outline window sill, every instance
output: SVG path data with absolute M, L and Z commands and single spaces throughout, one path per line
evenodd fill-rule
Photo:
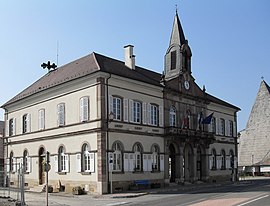
M 66 172 L 58 172 L 59 175 L 66 175 L 68 173 Z
M 79 173 L 83 174 L 81 175 L 91 175 L 91 172 L 88 172 L 84 171 Z

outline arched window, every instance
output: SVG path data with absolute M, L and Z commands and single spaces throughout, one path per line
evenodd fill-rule
M 212 163 L 212 170 L 216 170 L 217 168 L 217 159 L 216 150 L 214 149 L 213 148 L 211 157 Z
M 123 148 L 121 142 L 117 141 L 115 142 L 114 142 L 112 147 L 113 153 L 113 171 L 122 171 L 122 154 Z
M 58 152 L 58 167 L 59 165 L 58 170 L 60 172 L 68 172 L 69 168 L 69 161 L 68 157 L 69 158 L 67 154 L 65 154 L 65 148 L 62 146 L 60 146 Z
M 142 148 L 141 144 L 137 143 L 136 143 L 133 148 L 135 157 L 135 171 L 141 171 L 142 169 Z
M 159 152 L 160 152 L 158 147 L 157 145 L 153 145 L 151 150 L 152 154 L 152 171 L 159 171 L 160 167 L 160 163 Z
M 170 109 L 170 125 L 171 127 L 175 127 L 176 125 L 176 109 L 172 106 Z
M 225 170 L 226 168 L 226 154 L 224 150 L 222 150 L 221 153 L 221 169 Z
M 83 144 L 82 149 L 82 171 L 87 172 L 91 171 L 90 170 L 90 163 L 91 165 L 90 156 L 90 148 L 88 144 Z

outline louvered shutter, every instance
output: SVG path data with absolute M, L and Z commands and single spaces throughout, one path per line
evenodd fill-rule
M 220 133 L 220 126 L 219 122 L 220 122 L 219 118 L 216 118 L 216 134 L 219 135 Z
M 148 154 L 148 161 L 147 159 L 148 167 L 147 165 L 148 171 L 152 171 L 152 166 L 153 158 L 152 154 Z
M 42 109 L 40 110 L 39 111 L 39 130 L 41 130 L 45 129 L 45 111 L 46 110 Z
M 80 100 L 80 120 L 81 122 L 88 121 L 89 119 L 89 98 L 87 97 L 82 97 Z
M 109 95 L 109 113 L 110 115 L 113 111 L 113 96 L 111 95 Z
M 147 124 L 147 103 L 143 102 L 143 124 Z
M 228 156 L 226 156 L 226 167 L 227 169 L 231 168 L 230 161 L 230 157 Z
M 32 168 L 32 158 L 30 157 L 26 157 L 27 159 L 27 168 L 26 172 L 31 173 L 32 169 L 31 166 Z
M 162 153 L 160 156 L 160 171 L 162 171 L 163 173 L 164 169 L 164 156 Z
M 134 114 L 133 110 L 134 110 L 133 100 L 130 99 L 129 102 L 129 119 L 130 117 L 129 121 L 131 122 L 134 122 Z
M 163 120 L 164 122 L 163 117 L 163 107 L 161 106 L 159 106 L 159 126 L 162 127 L 163 127 Z
M 70 164 L 69 166 L 69 155 L 65 155 L 64 157 L 65 163 L 65 172 L 69 172 L 70 171 L 69 168 Z
M 12 164 L 13 162 L 12 167 L 12 172 L 16 172 L 17 170 L 17 165 L 16 158 L 14 157 L 12 157 Z
M 28 134 L 31 130 L 31 115 L 29 114 L 27 114 L 27 121 L 26 119 L 27 123 L 27 129 L 26 127 Z
M 111 158 L 113 162 L 113 154 L 114 153 L 110 152 L 108 154 L 108 159 L 109 171 L 111 172 L 113 169 L 113 163 L 110 163 Z
M 95 172 L 95 153 L 90 153 L 90 172 L 93 173 Z
M 237 137 L 236 123 L 234 120 L 233 125 L 233 137 Z
M 9 121 L 11 120 L 7 120 L 5 121 L 6 127 L 6 137 L 8 137 L 10 133 L 9 132 Z
M 124 112 L 123 117 L 124 115 L 124 121 L 127 122 L 128 122 L 128 99 L 124 99 Z
M 224 124 L 225 128 L 225 136 L 229 136 L 229 122 L 230 121 L 226 120 L 224 122 L 225 126 Z
M 58 160 L 58 155 L 55 155 L 54 158 L 54 160 L 55 172 L 59 172 L 58 167 L 58 163 L 59 165 Z
M 236 155 L 234 158 L 234 169 L 238 169 L 237 168 L 238 164 L 237 166 L 238 162 Z
M 129 154 L 128 153 L 124 153 L 124 170 L 125 172 L 129 171 Z
M 65 125 L 65 105 L 63 104 L 59 104 L 58 107 L 58 126 L 62 126 Z
M 129 154 L 129 171 L 134 171 L 135 165 L 135 154 L 133 153 L 131 154 Z
M 13 135 L 16 135 L 16 118 L 13 118 Z
M 147 112 L 148 116 L 147 114 L 148 124 L 151 125 L 151 105 L 149 102 L 147 105 Z
M 149 171 L 148 168 L 148 160 L 147 156 L 149 156 L 147 154 L 143 154 L 143 171 Z
M 209 170 L 212 170 L 213 166 L 213 160 L 212 155 L 209 159 Z
M 82 163 L 81 160 L 81 153 L 77 153 L 76 156 L 76 170 L 77 172 L 81 172 L 82 171 L 81 164 Z

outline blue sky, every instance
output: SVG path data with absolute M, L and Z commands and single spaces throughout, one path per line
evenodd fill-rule
M 8 1 L 0 0 L 0 69 L 1 75 L 0 86 L 1 90 L 0 97 L 0 104 L 3 104 L 46 73 L 40 66 L 42 62 L 52 61 L 57 62 L 57 42 L 59 42 L 59 48 L 58 67 L 88 54 L 94 51 L 120 60 L 124 60 L 123 46 L 130 44 L 134 45 L 134 51 L 137 65 L 159 72 L 163 72 L 164 56 L 168 47 L 175 11 L 175 4 L 178 4 L 178 11 L 185 35 L 193 52 L 192 63 L 192 71 L 197 83 L 201 87 L 205 84 L 207 92 L 243 109 L 238 114 L 238 130 L 245 128 L 246 123 L 260 84 L 262 75 L 266 82 L 270 85 L 270 0 L 228 0 L 224 1 L 210 0 L 150 0 L 144 1 L 116 0 L 112 1 L 106 0 L 78 0 L 74 1 L 54 0 L 39 1 L 35 0 L 12 0 Z M 3 111 L 0 111 L 0 120 L 3 120 Z

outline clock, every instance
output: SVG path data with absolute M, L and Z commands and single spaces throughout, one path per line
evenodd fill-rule
M 189 81 L 186 80 L 184 83 L 184 86 L 187 91 L 190 87 L 189 82 Z

